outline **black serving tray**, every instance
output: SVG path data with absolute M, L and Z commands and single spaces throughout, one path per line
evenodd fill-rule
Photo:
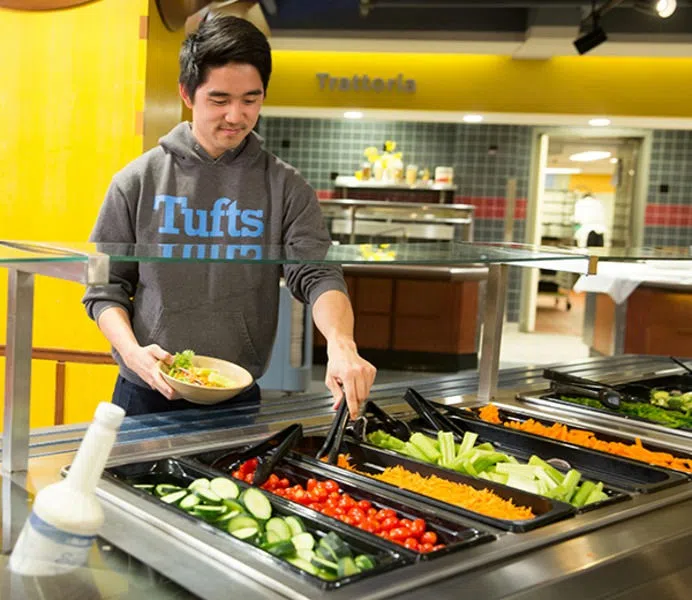
M 692 377 L 687 375 L 676 375 L 644 379 L 614 386 L 618 391 L 630 394 L 640 399 L 644 403 L 648 403 L 651 389 L 668 391 L 676 389 L 686 392 L 692 390 Z M 656 425 L 665 429 L 673 434 L 678 431 L 688 433 L 692 433 L 692 427 L 671 427 L 653 420 L 638 416 L 625 414 L 617 410 L 605 407 L 598 408 L 563 400 L 556 392 L 552 390 L 540 396 L 540 398 L 567 407 L 576 407 L 591 412 L 612 415 L 630 421 Z M 672 410 L 665 407 L 658 407 L 664 410 Z
M 499 448 L 527 460 L 533 453 L 545 460 L 552 458 L 559 458 L 568 462 L 572 468 L 579 470 L 586 479 L 599 480 L 611 487 L 631 492 L 650 493 L 683 483 L 688 479 L 682 474 L 633 461 L 610 454 L 593 451 L 585 447 L 535 435 L 484 422 L 466 414 L 464 410 L 452 407 L 446 407 L 449 419 L 466 431 L 477 433 L 482 441 L 491 442 Z M 598 502 L 591 506 L 598 506 Z
M 366 444 L 360 444 L 344 438 L 340 451 L 350 454 L 351 464 L 360 471 L 376 474 L 382 472 L 385 468 L 399 466 L 426 477 L 433 475 L 457 483 L 465 484 L 477 489 L 488 489 L 504 499 L 513 501 L 515 505 L 530 507 L 536 516 L 532 519 L 522 520 L 512 520 L 495 518 L 419 494 L 337 467 L 316 461 L 313 457 L 326 439 L 322 436 L 307 436 L 300 442 L 297 451 L 305 456 L 306 463 L 320 464 L 335 477 L 348 478 L 357 485 L 364 481 L 370 482 L 376 488 L 395 492 L 400 497 L 413 499 L 430 505 L 439 510 L 461 517 L 484 523 L 502 530 L 517 532 L 527 532 L 573 515 L 577 512 L 571 505 L 503 485 L 499 483 L 467 476 L 459 473 L 416 461 L 407 457 L 381 450 Z
M 444 517 L 425 504 L 414 503 L 403 498 L 373 490 L 359 482 L 355 482 L 343 476 L 342 470 L 335 474 L 329 470 L 319 461 L 309 463 L 297 454 L 282 460 L 273 471 L 277 476 L 288 478 L 292 485 L 299 484 L 305 486 L 308 479 L 332 479 L 338 483 L 342 492 L 347 493 L 356 500 L 369 500 L 376 509 L 393 509 L 398 517 L 411 519 L 422 518 L 428 523 L 428 529 L 437 533 L 439 544 L 444 544 L 445 548 L 430 553 L 416 553 L 419 560 L 429 560 L 476 545 L 495 540 L 496 536 L 481 529 L 469 526 Z M 186 457 L 209 466 L 216 458 L 229 454 L 228 448 Z M 230 477 L 229 471 L 220 471 L 219 474 Z M 330 517 L 322 516 L 332 521 L 340 522 Z M 238 449 L 236 453 L 241 454 L 242 449 Z
M 603 492 L 609 495 L 607 499 L 580 507 L 572 507 L 579 513 L 588 512 L 592 510 L 630 499 L 631 495 L 619 487 L 609 484 L 605 477 L 578 466 L 562 456 L 558 453 L 541 453 L 517 446 L 502 443 L 489 436 L 484 436 L 481 431 L 476 431 L 472 428 L 468 428 L 469 431 L 474 431 L 479 434 L 478 443 L 491 442 L 497 451 L 513 455 L 519 460 L 528 461 L 531 455 L 535 454 L 544 459 L 549 458 L 561 458 L 568 461 L 572 467 L 580 471 L 585 479 L 589 479 L 595 482 L 600 481 L 604 483 Z M 435 437 L 436 433 L 425 427 L 423 423 L 414 420 L 409 422 L 412 432 L 420 432 L 430 437 Z M 409 459 L 422 464 L 429 464 L 388 449 L 384 449 L 370 444 L 363 444 L 376 450 L 396 456 L 404 456 Z M 446 473 L 457 473 L 455 471 L 435 464 L 436 468 Z M 448 415 L 453 422 L 459 424 L 458 420 Z M 482 481 L 489 481 L 484 479 L 477 478 Z M 565 469 L 557 469 L 563 472 Z M 460 439 L 456 439 L 457 444 Z M 510 440 L 515 442 L 518 440 Z
M 508 428 L 503 425 L 492 424 L 480 419 L 477 408 L 465 410 L 449 406 L 445 406 L 449 413 L 448 417 L 459 416 L 467 422 L 471 419 L 475 422 L 479 422 L 503 431 L 512 431 L 539 440 L 553 440 L 533 433 L 520 431 Z M 615 458 L 619 461 L 640 465 L 647 465 L 652 469 L 663 471 L 684 478 L 692 478 L 692 474 L 656 465 L 652 465 L 632 458 L 623 457 L 609 453 L 563 442 L 556 440 L 552 441 L 605 457 Z M 532 415 L 527 415 L 521 412 L 500 408 L 499 414 L 502 421 L 513 421 L 522 424 L 530 419 L 549 427 L 559 421 L 537 417 Z M 679 450 L 674 450 L 648 442 L 643 445 L 651 451 L 667 453 L 680 458 L 692 460 L 692 454 Z M 597 438 L 607 442 L 617 442 L 631 445 L 634 440 L 622 436 L 594 431 Z M 582 426 L 572 425 L 565 423 L 567 427 L 578 429 L 586 429 Z M 659 488 L 649 487 L 649 492 Z
M 154 496 L 133 486 L 140 483 L 171 483 L 185 488 L 194 480 L 202 477 L 211 478 L 218 476 L 217 472 L 177 457 L 171 457 L 155 461 L 140 462 L 105 469 L 104 477 L 167 510 L 171 510 L 195 522 L 202 528 L 224 537 L 229 543 L 229 554 L 237 554 L 239 545 L 248 553 L 261 560 L 272 563 L 281 569 L 292 572 L 314 585 L 325 590 L 335 589 L 400 567 L 415 561 L 415 554 L 378 537 L 344 525 L 339 521 L 327 518 L 316 512 L 268 493 L 274 514 L 278 516 L 297 515 L 303 520 L 308 531 L 318 539 L 333 530 L 358 554 L 370 554 L 376 558 L 378 564 L 374 569 L 351 576 L 329 581 L 321 579 L 306 572 L 248 542 L 235 538 L 226 532 L 176 507 L 161 502 Z M 242 490 L 252 486 L 238 480 L 234 480 Z

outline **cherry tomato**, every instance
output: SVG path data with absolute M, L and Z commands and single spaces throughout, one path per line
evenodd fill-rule
M 282 478 L 279 482 L 279 486 L 284 489 L 289 487 L 290 485 L 290 483 L 288 479 L 286 478 Z
M 329 492 L 329 498 L 332 498 L 338 500 L 341 498 L 341 494 L 337 491 L 332 491 L 334 492 Z
M 426 522 L 422 519 L 415 519 L 409 527 L 410 527 L 412 533 L 412 537 L 419 539 L 425 532 L 426 528 Z
M 236 478 L 237 479 L 243 479 L 243 477 L 240 470 L 236 470 L 232 472 L 232 477 Z
M 424 553 L 431 552 L 433 549 L 433 544 L 427 543 L 421 543 L 419 546 L 419 551 Z
M 279 478 L 276 474 L 272 473 L 267 480 L 265 484 L 266 485 L 270 488 L 274 488 L 278 486 L 280 480 Z
M 410 531 L 406 528 L 399 527 L 395 527 L 388 532 L 390 540 L 398 541 L 402 541 L 409 537 L 410 537 Z
M 331 480 L 325 480 L 324 485 L 325 485 L 325 489 L 330 493 L 334 492 L 338 492 L 339 488 L 339 486 L 335 481 Z
M 356 524 L 352 518 L 347 515 L 344 515 L 341 520 L 345 523 L 349 525 L 354 525 Z
M 318 483 L 312 491 L 315 496 L 321 501 L 328 499 L 329 493 L 325 488 L 323 483 Z
M 415 538 L 411 537 L 407 538 L 404 542 L 404 546 L 408 549 L 415 551 L 417 551 L 419 546 L 418 542 Z
M 403 518 L 399 520 L 402 527 L 406 527 L 410 529 L 411 529 L 412 522 L 410 519 L 406 518 Z
M 399 520 L 395 517 L 389 517 L 379 522 L 382 530 L 385 531 L 389 531 L 399 526 Z
M 360 508 L 364 511 L 368 511 L 372 506 L 372 504 L 367 500 L 361 500 L 357 502 L 359 508 Z
M 432 549 L 432 551 L 436 551 L 441 549 L 445 547 L 443 544 L 437 544 L 439 545 L 435 545 Z
M 394 510 L 390 509 L 381 509 L 377 512 L 376 516 L 377 520 L 381 521 L 387 518 L 395 518 L 396 514 Z
M 366 510 L 368 517 L 371 518 L 375 517 L 377 513 L 378 512 L 376 508 L 370 508 Z
M 352 508 L 348 511 L 348 516 L 353 520 L 356 525 L 362 523 L 365 518 L 365 514 L 363 510 L 357 506 Z
M 249 473 L 244 477 L 245 482 L 250 483 L 252 483 L 254 478 L 254 474 L 253 473 Z
M 317 484 L 317 480 L 313 478 L 311 478 L 307 480 L 306 488 L 308 492 L 313 490 Z
M 427 531 L 421 536 L 420 541 L 425 544 L 430 544 L 435 545 L 437 542 L 437 535 L 435 532 L 431 531 Z
M 372 533 L 377 533 L 377 523 L 373 521 L 367 520 L 360 523 L 360 528 L 367 532 Z
M 337 507 L 333 509 L 335 514 L 336 515 L 341 516 L 346 515 L 346 511 L 344 508 L 337 506 Z

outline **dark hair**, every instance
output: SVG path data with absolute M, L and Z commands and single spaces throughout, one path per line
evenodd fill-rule
M 258 28 L 248 21 L 234 16 L 209 16 L 202 21 L 197 30 L 189 35 L 184 41 L 179 55 L 180 71 L 179 81 L 192 101 L 198 87 L 206 81 L 210 69 L 224 66 L 230 63 L 242 63 L 254 66 L 259 73 L 266 94 L 272 68 L 271 51 L 267 38 Z

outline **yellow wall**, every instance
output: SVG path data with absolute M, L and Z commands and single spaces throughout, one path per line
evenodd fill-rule
M 587 191 L 591 193 L 615 193 L 615 189 L 612 184 L 612 176 L 605 174 L 574 174 L 569 177 L 569 190 L 576 190 Z
M 155 0 L 102 0 L 76 8 L 49 12 L 21 12 L 0 9 L 0 53 L 5 59 L 3 66 L 4 85 L 0 87 L 0 163 L 4 167 L 0 182 L 0 238 L 53 241 L 84 241 L 88 237 L 113 174 L 141 153 L 144 146 L 148 147 L 180 120 L 180 104 L 177 94 L 177 52 L 184 34 L 165 31 L 155 10 Z M 108 352 L 108 344 L 85 314 L 80 301 L 84 290 L 80 285 L 36 277 L 34 346 Z M 66 422 L 82 422 L 90 419 L 97 402 L 110 397 L 116 370 L 113 366 L 68 365 L 66 375 Z M 55 363 L 33 361 L 31 426 L 52 424 L 55 388 Z M 0 270 L 0 344 L 5 342 L 6 278 L 4 270 Z M 149 55 L 142 19 L 150 14 L 149 37 L 157 49 Z M 0 378 L 4 383 L 4 361 Z M 5 397 L 3 382 L 0 397 Z
M 692 58 L 559 57 L 548 60 L 514 60 L 507 56 L 429 54 L 274 51 L 274 68 L 266 105 L 279 106 L 331 107 L 500 112 L 554 113 L 566 114 L 650 116 L 666 117 L 692 116 Z M 347 77 L 366 74 L 370 77 L 396 78 L 398 74 L 417 80 L 416 94 L 361 92 L 320 91 L 316 74 L 321 72 Z

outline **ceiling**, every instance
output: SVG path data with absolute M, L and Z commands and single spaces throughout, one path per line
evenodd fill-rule
M 451 52 L 509 55 L 519 59 L 538 59 L 577 54 L 572 42 L 580 35 L 580 27 L 583 22 L 588 26 L 591 3 L 560 0 L 531 1 L 523 0 L 483 0 L 477 1 L 441 0 L 260 0 L 273 35 L 272 46 L 278 49 L 312 49 L 333 50 Z M 614 2 L 602 0 L 595 3 L 599 8 L 614 4 L 618 5 L 603 14 L 600 24 L 609 36 L 607 41 L 591 51 L 589 55 L 614 56 L 692 56 L 692 1 L 677 0 L 678 9 L 670 18 L 664 19 L 637 11 L 632 1 Z

